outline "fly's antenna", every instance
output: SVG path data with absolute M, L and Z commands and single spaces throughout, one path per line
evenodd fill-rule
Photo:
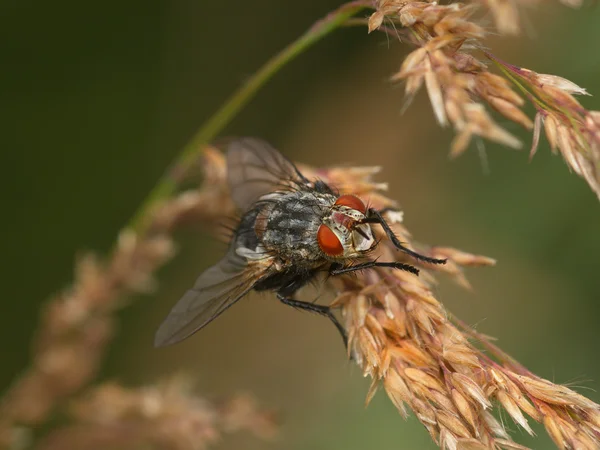
M 372 208 L 367 209 L 367 217 L 359 222 L 362 223 L 376 223 L 381 226 L 388 237 L 396 248 L 418 260 L 433 264 L 445 264 L 448 259 L 437 259 L 422 255 L 405 247 L 395 235 L 393 231 L 387 222 L 383 217 L 380 211 Z

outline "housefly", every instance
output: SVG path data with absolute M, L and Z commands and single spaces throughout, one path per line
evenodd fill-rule
M 384 211 L 368 208 L 362 200 L 354 195 L 340 195 L 322 180 L 308 180 L 292 162 L 264 141 L 254 138 L 244 138 L 231 142 L 227 152 L 228 182 L 232 198 L 238 209 L 243 213 L 230 242 L 227 253 L 219 262 L 202 273 L 193 287 L 184 294 L 157 331 L 155 339 L 155 346 L 166 346 L 183 340 L 205 326 L 251 291 L 273 291 L 281 302 L 292 307 L 317 313 L 329 318 L 337 328 L 347 344 L 345 330 L 327 306 L 297 300 L 293 298 L 296 291 L 313 279 L 318 272 L 324 271 L 333 276 L 376 267 L 386 267 L 418 274 L 418 270 L 411 265 L 399 262 L 382 262 L 364 259 L 377 245 L 370 225 L 379 224 L 395 247 L 417 260 L 442 265 L 446 260 L 436 259 L 421 255 L 403 246 L 383 217 Z

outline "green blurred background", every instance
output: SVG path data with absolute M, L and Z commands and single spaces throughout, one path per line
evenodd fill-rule
M 3 298 L 0 319 L 0 340 L 3 344 L 0 386 L 3 390 L 28 362 L 29 347 L 44 300 L 72 279 L 74 256 L 81 250 L 108 251 L 116 235 L 191 134 L 263 62 L 340 3 L 330 0 L 228 2 L 146 1 L 87 3 L 68 1 L 42 2 L 7 0 L 0 5 L 0 103 L 3 180 Z M 403 91 L 386 80 L 399 66 L 407 47 L 357 28 L 340 30 L 283 69 L 227 129 L 224 135 L 255 135 L 268 139 L 293 159 L 316 165 L 343 163 L 385 166 L 379 179 L 389 181 L 391 195 L 404 207 L 406 224 L 420 242 L 452 246 L 498 258 L 498 267 L 468 271 L 475 292 L 465 292 L 443 279 L 437 292 L 448 308 L 481 331 L 498 337 L 502 346 L 538 374 L 554 381 L 573 383 L 598 402 L 600 387 L 598 273 L 600 202 L 583 181 L 569 172 L 560 158 L 551 156 L 545 139 L 534 161 L 528 164 L 527 151 L 515 152 L 487 143 L 488 175 L 475 145 L 461 159 L 451 162 L 446 158 L 452 133 L 436 126 L 426 96 L 422 93 L 402 116 Z M 201 391 L 212 397 L 245 390 L 254 393 L 263 404 L 282 412 L 282 435 L 271 444 L 241 435 L 226 439 L 219 448 L 284 449 L 433 449 L 427 434 L 414 418 L 403 421 L 383 393 L 364 409 L 368 381 L 346 359 L 337 333 L 326 320 L 293 311 L 267 295 L 242 301 L 211 326 L 179 346 L 158 350 L 152 348 L 153 334 L 159 322 L 195 277 L 218 257 L 221 247 L 203 230 L 181 232 L 179 257 L 159 274 L 161 285 L 156 295 L 141 297 L 121 314 L 120 328 L 101 375 L 130 384 L 148 383 L 176 371 L 192 371 Z M 498 57 L 540 72 L 560 74 L 600 94 L 600 11 L 592 5 L 577 11 L 547 3 L 524 12 L 526 31 L 522 38 L 496 38 L 489 44 Z M 518 441 L 537 449 L 553 448 L 540 427 L 538 440 L 530 440 L 505 416 Z M 501 123 L 529 143 L 530 136 L 501 119 Z M 597 97 L 583 99 L 588 109 L 600 109 Z

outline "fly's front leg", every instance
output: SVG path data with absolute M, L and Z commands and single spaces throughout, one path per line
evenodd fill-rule
M 329 270 L 329 274 L 333 276 L 335 275 L 339 275 L 367 269 L 379 267 L 383 267 L 406 271 L 418 275 L 420 270 L 411 265 L 403 263 L 397 262 L 385 262 L 369 261 L 363 263 L 357 264 L 350 266 L 344 267 L 338 264 L 332 264 Z
M 297 309 L 313 312 L 329 318 L 334 324 L 341 335 L 345 346 L 347 349 L 348 342 L 346 330 L 344 328 L 333 314 L 330 307 L 313 303 L 296 300 L 291 298 L 283 290 L 277 291 L 277 297 L 282 303 L 293 307 Z
M 447 260 L 445 259 L 438 259 L 429 257 L 418 253 L 405 247 L 395 235 L 389 224 L 387 222 L 382 215 L 382 213 L 390 211 L 398 211 L 390 208 L 386 208 L 381 211 L 371 208 L 367 210 L 366 217 L 360 223 L 380 224 L 386 234 L 396 248 L 418 260 L 433 264 L 445 264 Z

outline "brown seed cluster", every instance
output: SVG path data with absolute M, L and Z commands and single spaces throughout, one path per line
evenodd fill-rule
M 13 384 L 0 402 L 0 448 L 9 447 L 23 436 L 22 427 L 33 426 L 45 422 L 54 408 L 67 398 L 87 385 L 95 375 L 113 334 L 114 324 L 113 313 L 124 306 L 129 294 L 150 292 L 154 286 L 153 273 L 174 256 L 175 247 L 171 237 L 172 230 L 179 223 L 190 220 L 208 222 L 233 210 L 227 189 L 224 184 L 225 164 L 219 152 L 208 148 L 204 153 L 206 185 L 201 191 L 184 192 L 163 204 L 152 213 L 146 233 L 140 236 L 128 230 L 122 232 L 109 259 L 103 263 L 90 253 L 76 260 L 74 284 L 50 300 L 43 311 L 33 348 L 31 364 Z
M 332 278 L 340 294 L 333 304 L 342 308 L 349 337 L 349 352 L 366 375 L 372 378 L 372 385 L 367 397 L 369 401 L 379 386 L 383 387 L 391 400 L 404 417 L 410 408 L 429 432 L 436 443 L 443 449 L 525 449 L 512 440 L 505 425 L 496 418 L 495 409 L 502 409 L 524 430 L 533 435 L 527 417 L 542 423 L 558 447 L 562 449 L 600 449 L 600 406 L 565 386 L 558 385 L 534 375 L 492 343 L 490 339 L 454 318 L 435 297 L 431 289 L 433 271 L 449 272 L 461 284 L 469 286 L 462 272 L 462 267 L 494 265 L 494 260 L 449 248 L 432 248 L 423 253 L 436 258 L 448 258 L 447 265 L 422 265 L 419 277 L 407 272 L 384 269 L 364 271 L 358 275 Z M 390 202 L 379 194 L 373 195 L 378 185 L 369 186 L 368 178 L 363 178 L 358 185 L 362 186 L 358 193 L 371 198 L 375 207 L 387 206 Z M 382 233 L 378 256 L 383 260 L 397 260 L 402 257 Z M 397 216 L 388 216 L 399 239 L 411 246 L 411 237 Z M 338 172 L 333 173 L 342 186 L 351 183 Z
M 553 151 L 559 150 L 570 168 L 586 180 L 594 192 L 600 197 L 600 112 L 586 110 L 574 99 L 573 94 L 585 94 L 585 90 L 561 77 L 541 74 L 504 63 L 489 53 L 483 52 L 487 58 L 495 62 L 502 70 L 502 76 L 491 73 L 486 65 L 474 56 L 474 50 L 481 49 L 486 32 L 473 17 L 475 9 L 472 5 L 460 3 L 441 5 L 434 2 L 411 2 L 395 0 L 379 0 L 375 11 L 369 19 L 369 31 L 383 28 L 387 21 L 400 29 L 417 48 L 406 57 L 397 73 L 393 75 L 392 80 L 405 80 L 408 100 L 425 84 L 437 122 L 443 126 L 451 124 L 457 133 L 451 147 L 451 156 L 458 156 L 467 149 L 473 137 L 479 136 L 513 148 L 521 148 L 522 144 L 516 137 L 497 124 L 487 111 L 486 105 L 502 115 L 506 119 L 534 131 L 532 155 L 537 148 L 542 123 Z M 491 0 L 485 3 L 492 9 L 500 32 L 518 32 L 516 2 L 502 0 Z M 534 122 L 523 111 L 525 100 L 532 101 L 538 112 Z M 513 90 L 513 84 L 523 91 L 525 99 Z
M 219 441 L 223 434 L 245 430 L 263 438 L 272 438 L 276 430 L 273 413 L 260 411 L 252 397 L 241 395 L 217 405 L 195 395 L 187 381 L 181 378 L 175 378 L 160 384 L 141 388 L 131 389 L 112 383 L 102 385 L 75 402 L 71 408 L 71 424 L 53 431 L 40 443 L 39 448 L 45 450 L 76 448 L 93 450 L 111 448 L 154 448 L 178 450 L 202 450 Z

